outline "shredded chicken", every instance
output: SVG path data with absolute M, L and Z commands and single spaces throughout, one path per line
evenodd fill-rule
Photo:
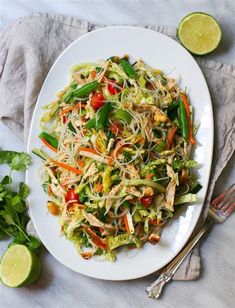
M 82 210 L 82 213 L 84 217 L 92 226 L 99 227 L 105 229 L 110 229 L 108 230 L 115 228 L 112 225 L 103 223 L 93 215 L 90 213 L 88 213 L 84 210 Z
M 118 185 L 114 186 L 111 190 L 106 201 L 106 206 L 105 204 L 106 209 L 105 214 L 108 213 L 108 212 L 110 209 L 113 203 L 112 196 L 114 196 L 119 193 L 122 188 L 124 184 L 122 180 Z
M 142 196 L 141 192 L 134 186 L 128 186 L 126 187 L 125 188 L 125 192 L 134 196 L 138 198 L 141 198 Z
M 135 167 L 133 164 L 128 164 L 125 168 L 127 171 L 128 174 L 129 172 L 130 178 L 140 178 L 139 172 Z
M 152 125 L 150 117 L 147 116 L 142 118 L 142 123 L 145 134 L 148 141 L 152 140 L 156 139 L 155 138 L 152 128 L 153 125 Z
M 171 180 L 168 185 L 166 189 L 165 196 L 165 197 L 164 204 L 163 202 L 165 208 L 173 212 L 174 210 L 174 202 L 176 187 L 178 180 L 178 179 L 171 166 L 167 165 L 167 174 L 171 179 Z
M 61 186 L 59 183 L 59 182 L 54 175 L 50 168 L 48 168 L 50 167 L 46 168 L 47 172 L 51 179 L 52 183 L 51 183 L 50 187 L 52 191 L 55 195 L 63 198 L 66 192 Z
M 155 199 L 154 202 L 156 209 L 159 209 L 163 207 L 164 201 L 164 197 L 165 199 L 164 193 L 160 193 L 162 194 L 158 194 Z
M 157 127 L 160 123 L 164 123 L 168 121 L 169 120 L 166 114 L 159 108 L 153 105 L 146 104 L 142 104 L 140 105 L 136 105 L 134 106 L 135 110 L 139 112 L 142 112 L 147 113 L 145 112 L 152 113 L 154 117 L 155 126 L 156 125 Z

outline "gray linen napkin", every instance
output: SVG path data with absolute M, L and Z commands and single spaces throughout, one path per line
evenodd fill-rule
M 33 111 L 41 86 L 51 66 L 60 53 L 73 41 L 85 33 L 98 27 L 87 22 L 78 20 L 77 18 L 58 15 L 44 14 L 38 13 L 20 19 L 16 21 L 7 29 L 1 34 L 0 45 L 0 119 L 6 125 L 18 136 L 26 142 L 28 134 Z M 212 98 L 215 124 L 215 139 L 213 163 L 210 183 L 205 204 L 205 211 L 200 223 L 206 215 L 207 209 L 216 181 L 232 155 L 235 149 L 235 67 L 212 61 L 200 58 L 196 59 L 203 72 L 208 84 Z M 175 274 L 174 279 L 181 280 L 190 280 L 199 277 L 200 271 L 200 258 L 198 249 L 194 249 Z M 176 39 L 176 29 L 171 27 L 157 26 L 155 27 L 147 27 Z

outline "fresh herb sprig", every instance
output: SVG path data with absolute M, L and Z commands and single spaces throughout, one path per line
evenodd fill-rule
M 25 200 L 29 194 L 29 189 L 25 183 L 21 182 L 17 191 L 13 191 L 11 186 L 12 182 L 11 174 L 13 170 L 18 171 L 25 171 L 30 163 L 30 157 L 27 153 L 23 152 L 5 151 L 0 151 L 0 164 L 9 164 L 10 169 L 9 175 L 4 176 L 0 182 L 0 240 L 8 236 L 12 238 L 10 245 L 15 244 L 23 244 L 27 246 L 36 253 L 39 254 L 41 244 L 39 240 L 35 237 L 27 233 L 26 228 L 29 218 L 27 214 L 27 209 Z

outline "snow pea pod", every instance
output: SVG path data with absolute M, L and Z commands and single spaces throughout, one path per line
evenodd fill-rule
M 99 84 L 97 80 L 95 80 L 91 82 L 86 84 L 77 90 L 74 91 L 73 94 L 74 97 L 81 98 L 86 96 L 97 89 Z
M 96 125 L 96 118 L 95 117 L 93 118 L 86 123 L 85 128 L 86 129 L 91 129 L 95 127 Z
M 97 124 L 96 126 L 98 130 L 104 128 L 105 125 L 107 121 L 107 115 L 108 113 L 111 109 L 111 103 L 109 102 L 107 102 L 100 110 L 99 112 Z
M 45 139 L 50 145 L 56 149 L 58 148 L 58 140 L 54 137 L 45 132 L 43 132 L 38 136 L 42 139 Z
M 179 106 L 179 121 L 181 128 L 182 136 L 186 141 L 188 138 L 189 132 L 188 121 L 185 106 L 184 108 L 184 104 L 181 100 Z
M 128 124 L 130 124 L 132 120 L 132 115 L 127 111 L 123 109 L 118 109 L 115 113 L 114 115 L 115 119 L 123 121 L 127 123 Z
M 127 59 L 123 58 L 120 60 L 120 64 L 127 75 L 132 79 L 136 79 L 137 77 L 136 71 L 135 71 L 133 67 L 129 62 Z

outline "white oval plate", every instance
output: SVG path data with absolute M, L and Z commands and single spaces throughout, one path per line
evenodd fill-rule
M 191 55 L 180 45 L 170 38 L 157 32 L 137 27 L 116 26 L 104 28 L 88 33 L 75 41 L 61 54 L 52 67 L 44 83 L 38 98 L 32 121 L 27 151 L 30 155 L 33 147 L 42 147 L 38 136 L 40 132 L 39 121 L 43 113 L 42 106 L 54 100 L 55 94 L 67 84 L 70 68 L 77 63 L 93 61 L 100 59 L 105 59 L 113 55 L 121 55 L 128 54 L 135 59 L 140 58 L 153 67 L 161 69 L 168 75 L 181 77 L 180 85 L 184 90 L 185 86 L 195 113 L 195 120 L 200 122 L 200 127 L 197 136 L 197 145 L 194 158 L 198 161 L 200 167 L 198 171 L 200 180 L 203 188 L 198 195 L 198 202 L 192 205 L 183 207 L 181 214 L 172 220 L 164 229 L 160 243 L 155 246 L 147 244 L 141 249 L 128 252 L 122 250 L 117 256 L 117 261 L 113 263 L 106 261 L 101 262 L 94 259 L 88 261 L 81 258 L 71 242 L 60 236 L 60 228 L 55 217 L 49 214 L 46 207 L 47 196 L 42 189 L 39 174 L 41 163 L 39 158 L 32 156 L 32 163 L 27 171 L 26 180 L 31 192 L 28 200 L 30 213 L 37 232 L 49 252 L 62 263 L 71 269 L 85 275 L 96 278 L 110 280 L 127 280 L 145 276 L 161 268 L 174 258 L 183 247 L 193 231 L 203 206 L 209 178 L 212 158 L 213 140 L 213 116 L 210 95 L 205 80 L 199 67 Z

